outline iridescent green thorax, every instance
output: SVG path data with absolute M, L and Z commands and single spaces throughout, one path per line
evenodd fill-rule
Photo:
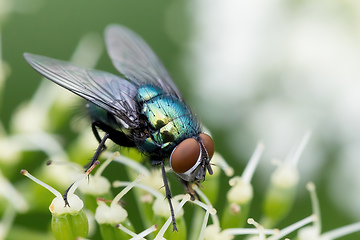
M 148 125 L 149 134 L 147 138 L 140 142 L 138 147 L 145 152 L 151 153 L 153 151 L 160 151 L 167 152 L 172 150 L 179 142 L 185 139 L 199 134 L 199 127 L 190 110 L 182 101 L 170 95 L 167 95 L 160 89 L 151 85 L 145 85 L 140 87 L 138 91 L 137 99 L 141 104 L 141 114 L 144 115 L 147 121 Z

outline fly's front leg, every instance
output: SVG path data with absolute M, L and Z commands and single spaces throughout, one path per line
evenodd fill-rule
M 162 161 L 159 163 L 161 164 L 162 174 L 164 185 L 166 193 L 166 197 L 168 200 L 169 205 L 172 219 L 173 227 L 173 232 L 176 231 L 178 231 L 176 225 L 174 211 L 171 200 L 172 197 L 171 192 L 169 187 L 168 182 L 164 165 L 164 162 Z

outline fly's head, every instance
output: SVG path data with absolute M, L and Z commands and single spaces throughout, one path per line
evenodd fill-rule
M 208 134 L 202 133 L 192 138 L 188 138 L 184 140 L 174 148 L 170 157 L 170 165 L 174 172 L 182 179 L 189 182 L 199 182 L 204 180 L 207 170 L 211 176 L 213 174 L 212 169 L 210 163 L 210 161 L 214 153 L 214 143 L 211 137 Z

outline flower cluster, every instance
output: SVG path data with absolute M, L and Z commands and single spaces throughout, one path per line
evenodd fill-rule
M 21 173 L 53 192 L 56 197 L 52 202 L 49 208 L 52 214 L 52 230 L 56 239 L 73 239 L 77 237 L 85 238 L 94 233 L 94 222 L 98 225 L 102 239 L 143 239 L 146 235 L 153 239 L 232 239 L 238 235 L 249 236 L 249 239 L 280 239 L 296 231 L 298 239 L 330 240 L 360 230 L 360 222 L 325 233 L 321 233 L 321 220 L 320 209 L 313 182 L 307 185 L 312 200 L 313 212 L 307 217 L 281 230 L 272 228 L 282 219 L 288 215 L 294 200 L 295 189 L 298 182 L 298 176 L 295 164 L 309 137 L 309 133 L 304 136 L 300 145 L 294 152 L 293 156 L 283 163 L 279 165 L 272 175 L 264 203 L 264 216 L 259 223 L 252 218 L 248 218 L 250 205 L 253 198 L 253 190 L 251 184 L 251 179 L 264 148 L 263 144 L 259 144 L 241 176 L 233 176 L 229 181 L 230 188 L 227 193 L 227 200 L 222 214 L 218 213 L 213 206 L 215 198 L 211 200 L 211 194 L 207 197 L 206 191 L 216 191 L 214 183 L 219 175 L 219 171 L 215 171 L 214 175 L 208 178 L 209 183 L 202 192 L 198 187 L 193 187 L 201 200 L 190 201 L 190 195 L 175 195 L 172 200 L 175 210 L 176 221 L 178 225 L 179 232 L 172 232 L 169 228 L 171 221 L 169 209 L 163 192 L 160 188 L 162 184 L 160 172 L 147 169 L 136 161 L 118 153 L 108 153 L 108 159 L 101 164 L 94 175 L 89 175 L 95 164 L 74 182 L 67 192 L 67 204 L 64 200 L 62 195 L 51 187 L 41 182 L 24 170 Z M 111 183 L 102 175 L 105 168 L 114 162 L 122 163 L 128 171 L 130 178 L 137 176 L 132 182 L 116 180 L 112 184 L 113 188 L 124 187 L 115 197 L 111 197 Z M 131 215 L 121 204 L 121 200 L 132 188 L 136 198 L 143 224 L 149 227 L 137 234 L 132 222 Z M 186 203 L 193 203 L 196 208 L 192 217 L 199 225 L 193 226 L 188 234 L 184 213 L 184 207 Z M 219 154 L 216 154 L 213 160 L 214 165 L 224 170 L 230 177 L 234 172 Z M 96 201 L 97 206 L 93 209 L 88 208 L 84 210 L 89 201 Z M 74 192 L 78 186 L 80 193 L 86 200 L 85 204 Z M 243 228 L 247 223 L 254 226 L 254 228 Z M 211 224 L 208 220 L 211 215 Z

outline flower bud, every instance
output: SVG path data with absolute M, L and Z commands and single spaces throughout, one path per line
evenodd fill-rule
M 217 226 L 213 224 L 214 225 L 209 225 L 206 227 L 204 239 L 209 240 L 216 240 L 220 239 L 225 240 L 229 240 L 233 239 L 233 236 L 225 234 L 219 230 L 222 230 Z
M 61 214 L 53 213 L 52 218 L 51 225 L 53 233 L 56 239 L 63 240 L 69 239 L 74 239 L 77 237 L 81 237 L 85 238 L 87 236 L 88 232 L 88 220 L 85 214 L 83 208 L 79 211 L 74 213 L 65 213 Z
M 84 174 L 85 178 L 83 177 L 76 181 L 69 189 L 66 202 L 58 191 L 46 184 L 37 179 L 30 174 L 26 170 L 22 170 L 21 173 L 49 190 L 56 196 L 49 207 L 49 209 L 52 214 L 52 221 L 51 225 L 55 238 L 61 240 L 72 240 L 78 237 L 86 237 L 88 232 L 88 221 L 86 216 L 83 210 L 83 203 L 81 199 L 73 193 L 80 182 L 86 178 L 87 174 Z
M 96 209 L 95 218 L 98 223 L 100 227 L 100 232 L 103 239 L 115 239 L 113 240 L 122 239 L 128 239 L 129 235 L 116 227 L 120 223 L 127 228 L 134 230 L 130 222 L 127 218 L 128 214 L 126 210 L 119 205 L 118 204 L 109 206 L 104 202 L 99 200 L 98 203 L 98 208 Z
M 299 180 L 299 175 L 297 170 L 288 166 L 284 165 L 278 168 L 273 174 L 271 178 L 270 185 L 266 193 L 265 200 L 263 205 L 263 209 L 265 217 L 262 223 L 263 226 L 269 228 L 273 227 L 277 222 L 286 217 L 290 210 L 294 202 L 295 198 L 297 184 Z
M 127 219 L 128 214 L 126 210 L 121 206 L 118 203 L 123 196 L 140 181 L 143 179 L 143 175 L 141 175 L 131 183 L 118 194 L 116 196 L 111 202 L 109 207 L 103 200 L 99 199 L 97 200 L 98 206 L 95 213 L 95 220 L 99 223 L 100 227 L 101 234 L 103 239 L 123 239 L 129 236 L 122 230 L 121 230 L 116 227 L 120 224 L 124 227 L 133 232 L 133 227 L 128 218 Z
M 248 218 L 248 214 L 253 196 L 253 189 L 250 183 L 245 183 L 240 177 L 236 177 L 230 180 L 230 185 L 232 185 L 231 189 L 227 192 L 227 202 L 222 218 L 222 228 L 238 228 L 243 226 Z
M 78 237 L 86 237 L 88 233 L 89 226 L 87 218 L 83 210 L 83 202 L 74 192 L 81 182 L 86 179 L 95 166 L 100 163 L 97 160 L 81 177 L 70 186 L 63 197 L 60 192 L 59 192 L 50 186 L 44 183 L 33 176 L 25 170 L 21 170 L 21 174 L 22 174 L 50 191 L 56 196 L 49 207 L 49 209 L 52 214 L 52 222 L 51 224 L 53 233 L 56 239 L 63 240 L 72 240 Z
M 227 202 L 222 218 L 222 228 L 236 228 L 243 227 L 248 217 L 248 214 L 253 197 L 253 189 L 251 183 L 250 183 L 253 176 L 255 170 L 259 162 L 264 149 L 264 145 L 260 141 L 257 146 L 252 155 L 246 167 L 243 172 L 241 177 L 235 177 L 230 180 L 229 183 L 231 187 L 227 194 Z
M 267 228 L 270 228 L 274 226 L 281 220 L 287 216 L 291 209 L 293 205 L 295 200 L 296 188 L 298 184 L 299 180 L 299 173 L 297 169 L 297 165 L 301 155 L 311 135 L 311 131 L 307 131 L 301 140 L 299 145 L 293 149 L 283 163 L 279 163 L 277 168 L 271 177 L 270 184 L 266 193 L 265 200 L 263 204 L 263 211 L 265 216 L 262 221 L 262 225 Z

